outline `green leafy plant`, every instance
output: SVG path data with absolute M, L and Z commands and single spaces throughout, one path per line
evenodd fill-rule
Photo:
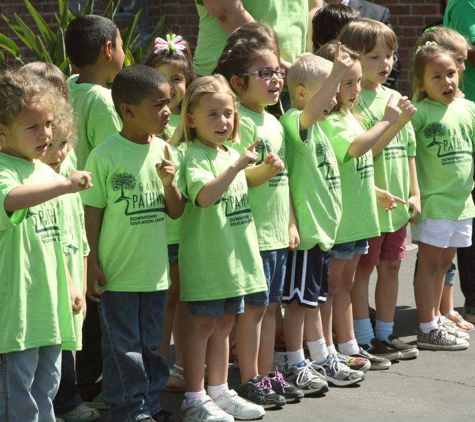
M 89 0 L 82 10 L 78 11 L 74 16 L 69 9 L 69 0 L 58 0 L 58 13 L 54 15 L 57 25 L 53 28 L 45 21 L 29 0 L 23 0 L 36 26 L 35 32 L 16 14 L 11 18 L 1 15 L 5 22 L 27 48 L 33 53 L 37 60 L 55 64 L 68 76 L 71 71 L 70 61 L 66 55 L 64 37 L 65 31 L 71 20 L 79 16 L 93 13 L 94 0 Z M 156 37 L 163 32 L 165 16 L 161 18 L 150 34 L 139 34 L 138 27 L 141 11 L 139 11 L 129 26 L 120 31 L 124 43 L 123 47 L 125 54 L 125 66 L 141 62 L 144 56 L 151 48 Z M 14 59 L 22 65 L 26 63 L 23 57 L 21 48 L 10 38 L 0 32 L 0 71 L 7 68 L 3 50 L 12 55 Z M 120 1 L 110 0 L 102 15 L 114 21 Z

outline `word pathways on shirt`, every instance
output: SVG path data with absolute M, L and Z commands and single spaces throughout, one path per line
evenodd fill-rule
M 249 224 L 252 220 L 252 216 L 250 207 L 249 196 L 247 190 L 247 185 L 235 180 L 228 188 L 223 195 L 215 204 L 216 205 L 223 203 L 225 204 L 225 215 L 231 227 L 245 225 Z
M 25 219 L 31 218 L 34 222 L 34 230 L 36 235 L 40 237 L 41 241 L 45 244 L 57 241 L 60 241 L 60 226 L 58 209 L 54 207 L 51 203 L 46 203 L 46 206 L 31 208 L 33 209 L 28 209 Z
M 164 221 L 166 211 L 164 194 L 161 191 L 161 184 L 159 180 L 151 180 L 146 183 L 138 183 L 134 175 L 126 172 L 120 172 L 114 174 L 111 178 L 111 182 L 112 190 L 121 192 L 115 203 L 125 202 L 124 215 L 130 217 L 130 225 L 134 225 L 149 224 Z M 125 194 L 128 190 L 132 193 Z
M 332 152 L 331 148 L 332 147 L 321 141 L 317 141 L 315 150 L 318 164 L 317 168 L 324 170 L 325 174 L 324 176 L 326 181 L 327 181 L 329 190 L 341 189 L 341 183 L 340 176 L 336 159 Z
M 435 148 L 437 152 L 437 157 L 441 159 L 443 165 L 459 164 L 463 162 L 471 161 L 473 157 L 473 153 L 470 135 L 466 133 L 465 127 L 460 127 L 459 130 L 454 130 L 448 129 L 442 122 L 433 122 L 425 127 L 424 134 L 429 141 L 431 141 L 427 146 L 427 148 Z

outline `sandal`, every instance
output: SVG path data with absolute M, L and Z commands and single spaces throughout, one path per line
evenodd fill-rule
M 450 320 L 454 322 L 458 328 L 466 332 L 466 333 L 470 333 L 475 332 L 475 328 L 473 324 L 465 320 L 459 313 L 455 311 L 450 311 L 452 312 L 448 312 L 445 316 Z
M 178 370 L 183 372 L 184 368 L 174 363 L 173 368 L 168 369 L 170 375 L 167 383 L 164 389 L 164 391 L 177 393 L 181 393 L 186 392 L 186 386 L 185 379 L 182 373 L 175 371 Z

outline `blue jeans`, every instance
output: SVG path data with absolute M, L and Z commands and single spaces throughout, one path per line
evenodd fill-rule
M 62 351 L 61 372 L 61 378 L 58 391 L 53 401 L 55 414 L 63 414 L 71 412 L 81 405 L 83 401 L 79 395 L 76 383 L 76 374 L 73 353 L 70 351 Z
M 25 421 L 30 422 L 55 422 L 55 416 L 52 402 L 58 389 L 60 379 L 61 345 L 54 345 L 28 349 L 23 351 L 0 354 L 0 421 L 7 422 Z
M 167 290 L 163 291 L 135 293 L 131 292 L 113 292 L 107 291 L 102 295 L 99 310 L 102 332 L 103 378 L 102 386 L 104 402 L 111 406 L 108 417 L 110 421 L 117 422 L 121 421 L 128 422 L 137 421 L 151 416 L 159 412 L 161 408 L 156 392 L 164 388 L 169 377 L 167 362 L 157 351 L 160 346 L 162 338 L 162 329 L 167 297 Z

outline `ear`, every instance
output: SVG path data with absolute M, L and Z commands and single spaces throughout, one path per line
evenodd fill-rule
M 424 93 L 425 89 L 423 82 L 418 79 L 416 79 L 416 84 L 418 88 L 422 93 L 423 91 Z
M 296 88 L 296 97 L 301 100 L 305 98 L 306 92 L 306 88 L 301 84 L 299 84 Z
M 7 139 L 8 129 L 5 125 L 1 124 L 0 125 L 0 141 L 5 141 Z
M 127 103 L 122 103 L 120 106 L 120 111 L 122 116 L 125 118 L 125 117 L 132 118 L 134 117 L 134 114 L 133 109 L 131 105 Z
M 192 128 L 196 128 L 196 124 L 195 126 L 193 115 L 191 113 L 187 113 L 186 122 L 188 127 Z
M 112 41 L 109 40 L 102 46 L 101 51 L 108 62 L 112 60 L 112 52 L 113 48 Z
M 233 75 L 230 80 L 231 87 L 237 92 L 240 93 L 244 92 L 246 90 L 246 86 L 244 82 L 244 78 L 241 76 Z

